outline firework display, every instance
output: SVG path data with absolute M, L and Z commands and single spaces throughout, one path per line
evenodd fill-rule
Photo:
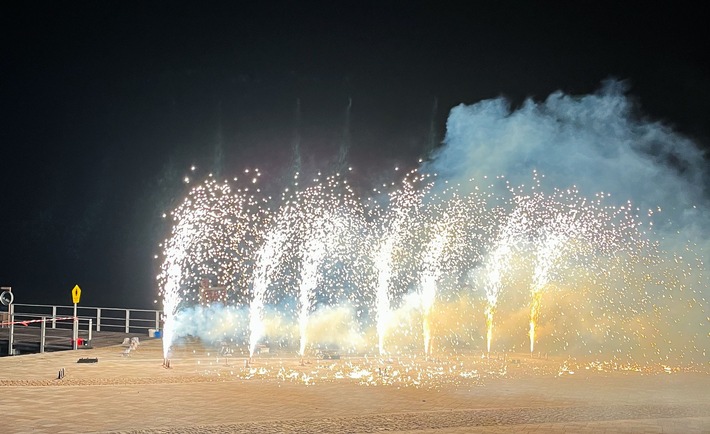
M 270 348 L 304 357 L 342 355 L 409 358 L 417 356 L 455 361 L 464 354 L 531 353 L 537 351 L 558 356 L 586 356 L 626 363 L 706 363 L 705 336 L 699 331 L 707 317 L 706 302 L 701 296 L 705 283 L 703 264 L 688 242 L 686 258 L 659 248 L 651 222 L 630 201 L 620 206 L 606 205 L 607 193 L 585 198 L 575 189 L 546 189 L 544 176 L 533 172 L 530 186 L 511 185 L 504 176 L 455 184 L 443 181 L 433 174 L 410 171 L 397 183 L 386 184 L 365 196 L 356 191 L 343 175 L 319 176 L 305 182 L 297 176 L 278 198 L 261 191 L 259 170 L 247 171 L 247 180 L 219 181 L 210 176 L 192 189 L 182 203 L 168 215 L 173 229 L 164 244 L 158 281 L 165 311 L 164 352 L 167 359 L 172 345 L 183 336 L 195 336 L 207 342 L 229 342 L 254 357 Z M 204 301 L 205 282 L 223 291 L 223 299 Z M 673 313 L 679 304 L 686 308 L 683 319 Z

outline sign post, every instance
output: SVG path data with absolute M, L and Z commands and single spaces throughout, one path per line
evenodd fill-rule
M 11 287 L 0 287 L 1 292 L 0 293 L 0 304 L 8 306 L 8 316 L 7 316 L 9 324 L 8 351 L 8 355 L 12 356 L 12 355 L 16 354 L 14 352 L 14 305 L 13 304 L 14 298 Z
M 79 304 L 81 293 L 81 288 L 76 284 L 72 290 L 72 299 L 74 304 L 73 327 L 72 349 L 75 350 L 77 349 L 78 337 L 78 327 L 77 306 L 78 302 Z

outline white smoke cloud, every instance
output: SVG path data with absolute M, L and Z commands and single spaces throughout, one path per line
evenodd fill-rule
M 638 117 L 636 104 L 626 95 L 625 83 L 610 80 L 604 83 L 599 91 L 590 95 L 572 96 L 556 91 L 543 102 L 528 101 L 514 111 L 504 98 L 485 100 L 472 105 L 459 105 L 450 111 L 444 145 L 425 170 L 438 173 L 446 179 L 463 181 L 472 178 L 481 179 L 485 176 L 503 175 L 515 185 L 530 183 L 532 171 L 536 169 L 546 177 L 545 185 L 562 188 L 577 186 L 583 195 L 590 196 L 599 192 L 612 193 L 611 202 L 620 203 L 630 200 L 644 212 L 662 207 L 663 211 L 657 223 L 665 227 L 670 219 L 673 225 L 692 226 L 701 218 L 708 222 L 707 198 L 703 196 L 703 188 L 709 178 L 702 153 L 694 143 L 660 122 L 654 122 Z
M 235 339 L 244 340 L 244 332 L 247 328 L 248 322 L 248 314 L 246 309 L 233 306 L 225 306 L 219 303 L 207 306 L 198 305 L 183 309 L 178 312 L 174 319 L 175 336 L 189 336 L 198 337 L 207 343 L 213 343 L 225 340 L 226 341 Z

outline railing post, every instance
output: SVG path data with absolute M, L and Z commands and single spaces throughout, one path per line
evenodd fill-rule
M 101 322 L 101 308 L 97 308 L 97 318 L 96 331 L 99 332 L 100 332 Z
M 130 310 L 128 309 L 126 309 L 125 320 L 125 332 L 126 334 L 130 333 L 129 329 L 130 319 Z
M 92 339 L 92 332 L 93 320 L 94 319 L 90 318 L 88 320 L 88 341 L 91 341 Z
M 10 321 L 10 326 L 8 342 L 8 355 L 13 357 L 14 353 L 13 347 L 14 333 L 14 306 L 11 302 L 8 306 L 9 317 Z
M 52 329 L 54 329 L 56 328 L 56 324 L 57 308 L 56 306 L 52 306 Z
M 155 311 L 155 330 L 160 330 L 160 313 L 159 311 Z
M 42 317 L 41 326 L 40 347 L 40 353 L 44 353 L 45 351 L 46 331 L 46 317 Z
M 72 349 L 77 351 L 78 347 L 78 331 L 79 323 L 78 325 L 77 307 L 77 303 L 74 303 L 73 324 L 73 336 Z

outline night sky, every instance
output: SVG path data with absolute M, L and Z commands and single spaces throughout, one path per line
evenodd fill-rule
M 366 183 L 389 177 L 395 164 L 413 168 L 431 145 L 444 139 L 447 114 L 452 107 L 502 95 L 519 105 L 525 98 L 542 99 L 558 89 L 571 94 L 593 93 L 607 77 L 626 81 L 644 116 L 664 122 L 706 149 L 710 141 L 710 69 L 708 65 L 707 14 L 675 2 L 664 7 L 636 9 L 595 2 L 423 2 L 228 2 L 230 6 L 143 2 L 35 2 L 19 7 L 0 6 L 1 64 L 0 169 L 0 285 L 13 287 L 17 303 L 70 304 L 71 287 L 81 285 L 83 306 L 152 307 L 157 295 L 158 245 L 170 229 L 161 217 L 188 191 L 183 179 L 194 163 L 199 178 L 210 172 L 226 177 L 256 166 L 275 184 L 289 171 L 294 135 L 300 136 L 304 171 L 332 168 L 343 136 L 347 104 L 352 98 L 349 159 L 356 182 Z

